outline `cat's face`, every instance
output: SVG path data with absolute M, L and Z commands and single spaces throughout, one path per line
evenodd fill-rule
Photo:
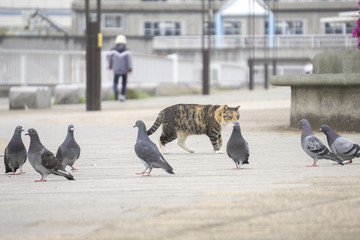
M 229 123 L 230 123 L 234 121 L 239 120 L 240 115 L 238 110 L 240 106 L 235 107 L 233 108 L 226 105 L 224 105 L 223 108 L 222 118 L 224 122 Z

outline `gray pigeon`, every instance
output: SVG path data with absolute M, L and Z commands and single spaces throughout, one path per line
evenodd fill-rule
M 142 172 L 138 174 L 149 176 L 153 168 L 161 168 L 170 174 L 174 174 L 173 169 L 166 161 L 160 152 L 155 144 L 151 141 L 146 132 L 146 127 L 143 121 L 139 120 L 135 123 L 134 127 L 138 127 L 138 134 L 135 146 L 134 145 L 135 152 L 145 166 L 147 168 Z M 149 172 L 147 174 L 146 172 L 149 168 Z
M 249 151 L 248 142 L 242 137 L 240 126 L 238 121 L 234 121 L 233 124 L 233 130 L 231 135 L 228 141 L 226 150 L 229 157 L 235 162 L 237 170 L 238 169 L 240 169 L 241 165 L 244 164 L 248 164 L 249 155 Z
M 356 157 L 360 157 L 360 146 L 349 139 L 342 136 L 336 133 L 327 125 L 321 125 L 320 129 L 327 137 L 328 144 L 331 150 L 332 151 L 339 157 L 343 160 L 349 160 L 348 164 L 349 163 L 352 163 L 352 159 Z
M 22 140 L 21 136 L 21 132 L 24 131 L 22 127 L 23 126 L 17 126 L 15 129 L 14 133 L 12 138 L 8 144 L 5 150 L 4 159 L 5 169 L 5 173 L 12 172 L 14 176 L 18 168 L 20 170 L 19 174 L 26 173 L 22 171 L 22 167 L 25 162 L 27 158 L 27 152 Z
M 72 124 L 68 126 L 67 136 L 61 145 L 59 147 L 57 151 L 56 157 L 62 164 L 65 169 L 68 164 L 70 166 L 72 171 L 77 171 L 77 169 L 73 167 L 73 165 L 80 155 L 80 148 L 74 138 L 74 127 Z
M 35 129 L 30 128 L 26 134 L 30 136 L 30 144 L 28 154 L 29 161 L 33 167 L 38 173 L 42 175 L 42 178 L 36 182 L 41 182 L 46 181 L 45 179 L 47 175 L 52 174 L 63 176 L 69 180 L 75 180 L 72 175 L 65 170 L 61 163 L 54 155 L 54 154 L 44 147 L 40 141 L 39 137 Z
M 334 161 L 342 165 L 343 165 L 342 160 L 333 153 L 329 151 L 329 150 L 314 134 L 309 123 L 306 119 L 301 119 L 303 120 L 300 120 L 299 124 L 302 128 L 301 143 L 303 149 L 308 155 L 314 159 L 314 163 L 310 166 L 314 167 L 317 166 L 318 159 L 326 159 Z

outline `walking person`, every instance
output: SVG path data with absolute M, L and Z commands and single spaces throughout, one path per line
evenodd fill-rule
M 118 86 L 119 76 L 122 80 L 122 85 L 120 99 L 122 102 L 126 100 L 125 93 L 126 95 L 127 76 L 128 72 L 130 75 L 132 71 L 132 59 L 130 50 L 126 46 L 127 41 L 125 35 L 118 35 L 115 40 L 115 46 L 111 50 L 109 60 L 109 69 L 112 69 L 114 73 L 113 88 L 115 100 L 118 100 L 119 95 L 118 90 Z

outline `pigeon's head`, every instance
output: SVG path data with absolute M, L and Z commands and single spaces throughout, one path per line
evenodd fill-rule
M 327 132 L 331 130 L 331 128 L 327 125 L 321 125 L 319 131 L 320 131 L 326 134 Z
M 305 119 L 301 119 L 298 125 L 302 127 L 302 128 L 306 127 L 310 127 L 310 126 L 309 122 Z
M 39 136 L 38 135 L 35 129 L 32 128 L 28 129 L 28 130 L 25 135 L 31 136 L 30 137 L 30 138 L 35 136 Z
M 71 123 L 68 127 L 68 131 L 71 132 L 75 131 L 74 130 L 74 125 L 72 124 Z
M 234 121 L 233 123 L 233 127 L 239 127 L 240 126 L 239 121 Z
M 15 132 L 16 132 L 20 133 L 25 130 L 21 127 L 23 126 L 18 125 L 20 126 L 18 126 L 15 128 Z
M 134 126 L 133 125 L 134 129 L 136 127 L 140 128 L 143 127 L 145 128 L 145 124 L 142 120 L 138 120 L 138 122 L 137 120 Z

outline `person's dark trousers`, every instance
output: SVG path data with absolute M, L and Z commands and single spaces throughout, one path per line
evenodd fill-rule
M 126 91 L 127 79 L 127 74 L 114 74 L 113 87 L 113 89 L 115 100 L 118 100 L 118 82 L 120 75 L 122 78 L 122 84 L 121 95 L 125 95 Z

